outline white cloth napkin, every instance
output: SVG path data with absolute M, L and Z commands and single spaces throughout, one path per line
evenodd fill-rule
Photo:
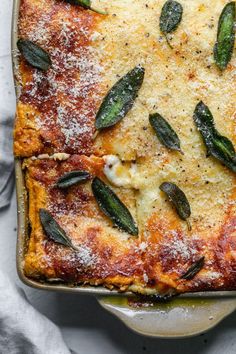
M 13 121 L 12 117 L 1 109 L 0 126 L 0 209 L 5 207 L 10 204 L 11 197 L 14 185 L 14 170 L 12 150 L 12 131 Z
M 71 354 L 71 351 L 68 349 L 63 340 L 60 332 L 56 325 L 51 322 L 44 316 L 34 309 L 27 300 L 23 290 L 18 288 L 12 284 L 8 277 L 0 270 L 0 354 Z

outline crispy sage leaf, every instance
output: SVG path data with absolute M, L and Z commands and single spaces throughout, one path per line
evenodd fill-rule
M 227 158 L 228 159 L 235 159 L 235 150 L 233 145 L 231 141 L 227 138 L 218 134 L 216 134 L 216 136 L 213 140 L 213 146 L 223 154 L 223 156 Z
M 221 13 L 218 25 L 217 40 L 214 49 L 214 58 L 217 65 L 222 71 L 226 68 L 232 57 L 234 47 L 235 37 L 235 22 L 236 16 L 235 3 L 234 1 L 227 4 L 226 5 Z
M 64 1 L 69 3 L 73 5 L 77 5 L 90 10 L 96 12 L 100 14 L 106 15 L 107 13 L 104 11 L 97 9 L 93 8 L 91 4 L 91 0 L 64 0 Z
M 200 272 L 204 265 L 205 259 L 205 257 L 203 256 L 190 267 L 186 273 L 182 275 L 180 279 L 191 280 L 196 276 L 196 274 Z
M 191 215 L 191 210 L 190 205 L 185 194 L 184 193 L 176 184 L 169 182 L 165 182 L 161 184 L 160 189 L 162 191 L 167 194 L 167 195 L 174 206 L 177 212 L 177 213 L 181 219 L 187 221 L 188 226 L 191 231 L 191 227 L 189 222 L 188 219 Z
M 161 143 L 171 150 L 175 150 L 180 152 L 183 154 L 182 150 L 181 150 L 179 137 L 170 125 L 160 114 L 156 113 L 154 114 L 149 115 L 149 121 Z
M 205 144 L 207 148 L 208 155 L 210 155 L 214 157 L 220 161 L 224 164 L 231 170 L 236 173 L 236 158 L 235 151 L 234 147 L 232 143 L 228 138 L 221 135 L 220 134 L 215 127 L 214 119 L 211 112 L 207 106 L 201 101 L 196 107 L 193 118 L 196 125 L 198 129 L 201 134 Z
M 17 42 L 17 46 L 20 52 L 28 63 L 32 66 L 39 69 L 44 70 L 42 71 L 47 71 L 52 64 L 49 54 L 39 46 L 31 41 L 29 40 L 23 39 L 19 39 Z
M 84 171 L 73 171 L 65 174 L 61 177 L 58 180 L 56 184 L 58 188 L 63 189 L 65 189 L 70 187 L 76 184 L 84 182 L 90 179 L 90 175 L 88 172 Z
M 171 0 L 168 0 L 164 5 L 162 9 L 160 19 L 160 24 L 159 22 L 161 32 L 165 35 L 167 42 L 172 49 L 172 47 L 170 44 L 168 39 L 167 34 L 172 32 L 176 30 L 182 19 L 183 9 L 182 5 L 179 2 Z
M 138 229 L 131 214 L 127 208 L 110 188 L 103 181 L 96 177 L 92 183 L 92 190 L 96 200 L 100 208 L 104 213 L 106 215 L 111 219 L 116 226 L 132 235 L 137 236 L 138 234 Z
M 143 82 L 145 70 L 141 66 L 137 66 L 118 81 L 111 89 L 103 101 L 99 110 L 97 114 L 95 123 L 96 129 L 101 130 L 110 127 L 114 125 L 125 117 L 125 116 L 132 107 Z
M 39 212 L 40 220 L 43 228 L 47 236 L 50 240 L 67 247 L 74 248 L 72 249 L 76 250 L 71 241 L 68 237 L 65 232 L 60 226 L 57 222 L 52 216 L 46 209 L 40 209 Z

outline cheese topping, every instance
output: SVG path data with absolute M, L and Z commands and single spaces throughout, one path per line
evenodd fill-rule
M 116 186 L 121 187 L 127 188 L 131 188 L 131 187 L 135 188 L 134 181 L 135 183 L 135 176 L 137 172 L 137 167 L 135 163 L 126 163 L 121 161 L 117 156 L 113 155 L 108 155 L 103 158 L 105 162 L 104 171 L 104 173 L 109 181 Z

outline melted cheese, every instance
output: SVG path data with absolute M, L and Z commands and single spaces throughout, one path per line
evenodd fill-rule
M 103 158 L 105 162 L 104 171 L 105 174 L 108 180 L 114 185 L 120 187 L 128 188 L 132 187 L 135 188 L 134 183 L 133 184 L 137 170 L 137 167 L 135 163 L 122 163 L 122 162 L 117 156 L 113 155 L 108 155 Z
M 201 99 L 208 105 L 212 112 L 219 131 L 236 143 L 235 133 L 236 129 L 235 116 L 236 87 L 235 72 L 236 56 L 233 57 L 227 69 L 221 74 L 214 63 L 212 51 L 215 42 L 219 16 L 226 1 L 222 0 L 214 1 L 214 12 L 211 0 L 205 1 L 197 0 L 193 1 L 185 0 L 181 1 L 184 11 L 182 20 L 177 30 L 170 35 L 173 51 L 168 46 L 165 39 L 160 32 L 158 20 L 164 0 L 157 1 L 123 0 L 112 2 L 105 0 L 94 4 L 104 4 L 110 15 L 101 22 L 98 29 L 100 34 L 95 41 L 104 67 L 103 80 L 105 86 L 110 87 L 123 75 L 136 65 L 140 64 L 144 66 L 146 71 L 144 82 L 134 106 L 121 123 L 114 128 L 99 135 L 97 139 L 97 145 L 102 146 L 104 154 L 114 154 L 117 160 L 111 169 L 106 168 L 106 175 L 115 184 L 126 186 L 131 185 L 140 191 L 138 195 L 138 206 L 139 222 L 144 226 L 154 211 L 162 214 L 171 209 L 158 188 L 163 181 L 171 181 L 179 185 L 186 193 L 191 203 L 193 223 L 197 231 L 212 235 L 217 231 L 227 215 L 228 205 L 234 193 L 235 177 L 230 171 L 213 158 L 206 158 L 206 149 L 193 121 L 193 113 L 196 105 Z M 148 117 L 151 112 L 159 112 L 168 120 L 179 135 L 184 156 L 167 150 L 159 141 L 149 123 Z M 117 156 L 126 161 L 137 160 L 136 173 L 129 180 L 129 171 L 122 172 Z
M 103 154 L 110 154 L 119 155 L 122 160 L 134 160 L 140 157 L 152 156 L 163 150 L 150 127 L 148 119 L 149 113 L 158 112 L 169 121 L 180 137 L 185 156 L 190 161 L 195 156 L 196 150 L 201 159 L 205 159 L 205 149 L 195 128 L 192 117 L 196 105 L 201 99 L 208 105 L 214 116 L 217 126 L 221 132 L 236 143 L 235 127 L 235 105 L 236 97 L 235 72 L 236 56 L 234 55 L 227 69 L 221 75 L 213 60 L 213 49 L 216 37 L 219 16 L 226 1 L 198 0 L 193 1 L 185 0 L 181 1 L 184 11 L 182 20 L 177 30 L 171 34 L 172 51 L 168 46 L 159 28 L 159 16 L 165 0 L 151 0 L 147 1 L 133 0 L 121 0 L 113 2 L 106 0 L 94 3 L 108 9 L 109 16 L 104 18 L 100 23 L 97 30 L 101 35 L 96 41 L 97 48 L 103 68 L 102 81 L 104 88 L 104 93 L 117 82 L 117 80 L 135 66 L 139 64 L 143 65 L 146 71 L 144 82 L 134 106 L 121 123 L 114 128 L 103 133 L 99 136 L 96 142 Z

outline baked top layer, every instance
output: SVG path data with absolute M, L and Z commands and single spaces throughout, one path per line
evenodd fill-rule
M 20 156 L 30 156 L 45 153 L 64 152 L 91 155 L 115 154 L 126 160 L 133 160 L 141 156 L 152 155 L 163 148 L 158 144 L 148 121 L 148 114 L 157 111 L 169 120 L 180 136 L 184 149 L 193 157 L 192 147 L 197 136 L 192 118 L 195 106 L 201 100 L 209 106 L 222 133 L 228 136 L 235 142 L 234 126 L 235 98 L 235 66 L 236 60 L 234 56 L 222 76 L 214 63 L 212 52 L 216 38 L 218 20 L 226 1 L 220 0 L 214 1 L 214 12 L 212 8 L 212 0 L 190 2 L 186 0 L 180 1 L 184 9 L 183 19 L 175 32 L 171 34 L 173 50 L 169 48 L 159 28 L 159 19 L 164 0 L 143 0 L 93 1 L 93 6 L 107 11 L 109 15 L 103 16 L 59 0 L 45 0 L 41 1 L 21 0 L 19 26 L 19 36 L 32 40 L 50 53 L 53 66 L 45 73 L 31 67 L 20 57 L 19 80 L 21 91 L 18 106 L 15 134 L 15 155 Z M 103 132 L 93 139 L 95 131 L 94 124 L 96 113 L 106 93 L 119 79 L 137 65 L 145 66 L 145 79 L 133 108 L 122 121 L 113 128 Z
M 182 20 L 177 30 L 169 36 L 173 50 L 169 47 L 159 28 L 159 19 L 164 0 L 139 0 L 93 1 L 93 6 L 108 11 L 106 16 L 57 0 L 22 0 L 20 9 L 19 36 L 36 42 L 50 54 L 53 65 L 46 73 L 33 68 L 20 56 L 18 81 L 21 87 L 17 110 L 15 133 L 15 155 L 19 157 L 30 157 L 44 154 L 43 159 L 28 159 L 24 162 L 30 205 L 30 220 L 32 228 L 28 251 L 25 261 L 25 271 L 28 276 L 50 279 L 59 278 L 67 282 L 99 284 L 148 293 L 175 288 L 178 292 L 207 290 L 236 289 L 234 270 L 236 265 L 235 240 L 235 174 L 212 157 L 206 158 L 206 148 L 193 120 L 193 112 L 198 102 L 202 100 L 211 109 L 217 129 L 235 145 L 235 100 L 236 92 L 235 68 L 236 60 L 234 55 L 224 72 L 220 72 L 214 62 L 213 51 L 220 14 L 227 1 L 223 0 L 190 1 L 181 0 L 184 11 Z M 59 191 L 53 184 L 64 172 L 82 168 L 110 184 L 130 210 L 139 226 L 139 234 L 137 239 L 113 227 L 110 221 L 99 210 L 91 192 L 90 182 L 73 187 L 65 192 Z M 96 134 L 95 123 L 96 114 L 107 92 L 120 78 L 137 65 L 145 67 L 145 78 L 134 105 L 124 119 L 113 127 Z M 81 249 L 81 255 L 47 241 L 43 232 L 38 213 L 40 208 L 48 209 Z M 159 187 L 165 181 L 175 182 L 185 193 L 191 206 L 191 230 L 187 229 L 186 222 L 181 220 Z M 165 117 L 178 134 L 184 155 L 166 148 L 158 139 L 149 122 L 149 114 L 156 112 Z M 180 277 L 201 257 L 205 257 L 204 268 L 191 280 L 185 280 Z M 62 162 L 44 157 L 57 153 L 68 160 Z
M 72 6 L 60 0 L 39 1 L 21 0 L 18 37 L 31 40 L 49 53 L 52 61 L 52 67 L 46 72 L 33 68 L 20 56 L 19 63 L 19 74 L 17 78 L 21 91 L 18 103 L 15 130 L 15 155 L 20 156 L 30 156 L 42 153 L 65 152 L 90 154 L 92 150 L 94 117 L 99 101 L 100 96 L 98 93 L 101 67 L 91 38 L 99 20 L 99 15 L 76 6 Z
M 136 189 L 139 183 L 139 190 L 128 187 L 116 187 L 107 180 L 107 157 L 103 158 L 93 156 L 89 157 L 74 155 L 63 161 L 51 159 L 28 159 L 23 163 L 26 170 L 26 185 L 29 192 L 29 216 L 32 229 L 29 244 L 29 248 L 25 258 L 25 272 L 27 276 L 46 280 L 60 279 L 68 283 L 88 283 L 92 285 L 102 284 L 110 288 L 115 287 L 121 290 L 131 290 L 146 294 L 152 294 L 158 292 L 168 293 L 174 289 L 178 292 L 227 289 L 235 289 L 236 285 L 234 273 L 235 265 L 235 190 L 225 200 L 226 207 L 219 206 L 223 212 L 217 212 L 217 205 L 213 204 L 208 199 L 207 206 L 199 205 L 202 210 L 209 208 L 212 215 L 211 225 L 204 225 L 210 218 L 202 212 L 202 217 L 198 222 L 197 215 L 198 200 L 193 203 L 192 231 L 188 230 L 185 222 L 180 220 L 158 188 L 155 175 L 149 175 L 149 187 L 145 188 L 144 181 L 146 177 L 139 168 L 144 164 L 135 167 L 135 173 Z M 98 177 L 111 187 L 130 211 L 139 226 L 139 234 L 138 238 L 116 228 L 108 217 L 104 215 L 98 207 L 91 189 L 91 182 L 94 177 Z M 78 252 L 53 242 L 46 236 L 39 219 L 39 212 L 41 208 L 48 210 L 67 234 L 77 248 Z M 91 179 L 83 184 L 76 185 L 64 190 L 57 188 L 56 183 L 65 173 L 78 170 L 88 171 L 91 175 Z M 193 264 L 205 255 L 205 265 L 193 279 L 187 280 L 181 278 Z M 123 165 L 123 172 L 116 170 L 116 174 L 124 177 L 124 171 L 128 171 L 131 166 Z M 214 193 L 211 187 L 210 193 Z
M 142 277 L 143 269 L 138 239 L 132 237 L 114 227 L 111 222 L 99 209 L 91 190 L 91 180 L 81 185 L 76 185 L 66 190 L 62 190 L 56 187 L 57 180 L 66 173 L 75 170 L 83 170 L 91 173 L 91 179 L 96 176 L 104 179 L 103 167 L 104 163 L 103 159 L 92 156 L 90 157 L 75 155 L 63 162 L 46 159 L 40 160 L 26 160 L 23 167 L 27 168 L 26 177 L 26 184 L 29 191 L 29 218 L 32 229 L 29 244 L 29 248 L 25 260 L 25 273 L 29 276 L 48 280 L 57 278 L 70 283 L 89 283 L 95 285 L 104 284 L 111 287 L 115 286 L 125 290 L 129 286 L 142 287 L 144 282 Z M 57 244 L 45 237 L 39 217 L 39 212 L 41 208 L 48 210 L 66 232 L 78 250 L 77 253 L 73 250 Z M 127 206 L 135 218 L 136 214 L 134 191 L 129 189 L 116 188 L 116 193 Z

